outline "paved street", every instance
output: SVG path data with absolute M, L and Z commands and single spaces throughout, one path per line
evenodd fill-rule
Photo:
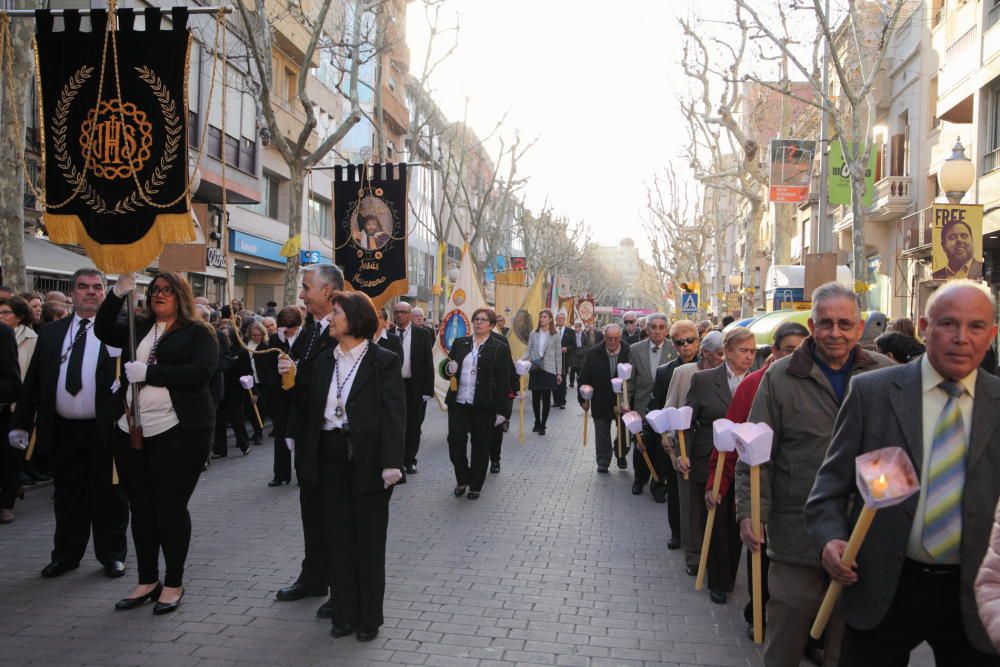
M 313 617 L 320 598 L 281 604 L 273 593 L 296 578 L 302 547 L 296 486 L 267 489 L 271 463 L 269 446 L 256 447 L 247 459 L 236 454 L 217 462 L 202 478 L 191 505 L 194 529 L 182 610 L 174 615 L 153 618 L 150 607 L 131 612 L 113 612 L 111 603 L 129 593 L 134 580 L 134 559 L 124 580 L 107 580 L 94 559 L 56 580 L 42 580 L 38 574 L 48 560 L 53 527 L 49 488 L 35 491 L 17 507 L 17 522 L 0 528 L 0 664 L 222 665 L 227 664 L 435 665 L 487 667 L 493 665 L 759 665 L 759 653 L 745 635 L 741 612 L 745 599 L 742 571 L 737 595 L 725 606 L 711 605 L 706 592 L 696 593 L 678 552 L 667 552 L 666 506 L 630 494 L 631 475 L 615 470 L 608 476 L 595 474 L 593 443 L 581 450 L 582 413 L 572 404 L 566 411 L 553 411 L 548 437 L 526 433 L 526 444 L 518 445 L 515 432 L 506 438 L 502 473 L 490 476 L 479 501 L 453 498 L 443 413 L 429 410 L 417 476 L 393 495 L 387 563 L 386 623 L 371 644 L 329 637 L 330 623 Z

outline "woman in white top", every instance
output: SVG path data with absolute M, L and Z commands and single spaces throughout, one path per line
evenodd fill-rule
M 119 395 L 115 398 L 117 425 L 112 434 L 112 447 L 119 475 L 129 500 L 139 582 L 131 596 L 118 602 L 115 609 L 128 610 L 155 600 L 154 615 L 176 611 L 183 593 L 183 573 L 191 535 L 191 520 L 186 506 L 198 480 L 213 433 L 215 410 L 208 384 L 219 360 L 217 334 L 197 315 L 189 282 L 175 273 L 159 273 L 146 290 L 146 310 L 136 317 L 136 348 L 134 361 L 128 349 L 128 324 L 119 316 L 127 294 L 135 287 L 135 276 L 121 276 L 100 307 L 94 323 L 94 332 L 103 343 L 123 349 L 123 376 Z M 132 406 L 132 384 L 139 386 L 140 427 L 123 414 L 126 405 Z M 158 560 L 162 549 L 166 568 L 164 582 L 159 582 Z
M 552 393 L 562 381 L 562 362 L 561 343 L 558 339 L 551 310 L 545 309 L 540 312 L 536 330 L 530 333 L 527 351 L 523 358 L 532 361 L 532 367 L 529 376 L 529 388 L 532 392 L 532 403 L 535 422 L 533 431 L 541 435 L 545 435 L 545 429 L 551 405 Z

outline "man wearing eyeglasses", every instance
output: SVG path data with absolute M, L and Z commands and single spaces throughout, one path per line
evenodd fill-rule
M 434 394 L 433 343 L 433 336 L 430 330 L 424 327 L 415 325 L 412 321 L 413 309 L 410 304 L 402 301 L 393 306 L 394 327 L 391 332 L 399 337 L 402 349 L 402 372 L 407 410 L 404 463 L 406 475 L 417 474 L 417 455 L 419 448 L 422 424 L 425 417 L 426 403 Z
M 127 500 L 121 487 L 112 484 L 112 455 L 107 436 L 99 426 L 98 416 L 112 396 L 112 386 L 115 381 L 115 358 L 121 351 L 105 346 L 93 332 L 93 321 L 105 296 L 105 276 L 95 269 L 80 269 L 72 276 L 70 284 L 74 314 L 42 328 L 26 375 L 23 392 L 10 423 L 9 443 L 22 451 L 27 448 L 33 424 L 36 430 L 36 455 L 48 455 L 53 474 L 55 526 L 54 544 L 50 562 L 42 571 L 42 577 L 53 578 L 77 568 L 85 554 L 92 534 L 95 554 L 108 577 L 119 577 L 125 574 L 126 532 L 129 515 Z
M 699 355 L 700 343 L 697 324 L 689 320 L 679 320 L 672 325 L 669 332 L 672 344 L 677 353 L 677 357 L 666 364 L 661 364 L 656 370 L 653 388 L 646 411 L 663 408 L 673 374 L 679 366 L 697 361 Z M 679 484 L 676 471 L 671 466 L 664 474 L 666 500 L 668 505 L 668 522 L 671 534 L 668 543 L 668 549 L 675 550 L 680 548 L 681 542 Z M 659 438 L 647 441 L 649 442 L 659 442 Z

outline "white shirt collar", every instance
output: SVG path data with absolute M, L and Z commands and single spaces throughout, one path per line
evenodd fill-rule
M 938 387 L 938 385 L 946 379 L 932 365 L 927 354 L 924 354 L 921 360 L 922 393 L 926 393 Z M 975 397 L 975 386 L 978 375 L 978 367 L 959 382 L 965 389 L 971 397 Z
M 333 352 L 336 360 L 346 357 L 347 361 L 352 363 L 358 360 L 358 358 L 367 350 L 367 344 L 363 342 L 350 350 L 345 350 L 339 343 Z

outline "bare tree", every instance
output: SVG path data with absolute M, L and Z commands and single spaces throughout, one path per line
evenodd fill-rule
M 516 223 L 528 265 L 533 269 L 546 268 L 551 272 L 581 275 L 579 270 L 584 249 L 589 243 L 590 231 L 583 222 L 573 223 L 563 216 L 556 215 L 546 202 L 542 207 L 540 213 L 536 215 L 525 207 Z
M 376 45 L 376 15 L 382 8 L 383 0 L 321 0 L 312 12 L 306 12 L 299 3 L 289 3 L 284 13 L 276 15 L 265 0 L 244 0 L 237 4 L 242 24 L 241 36 L 246 45 L 260 91 L 261 111 L 273 144 L 288 167 L 290 190 L 288 236 L 290 240 L 302 233 L 305 180 L 309 170 L 323 159 L 362 118 L 359 91 L 361 65 L 371 59 L 379 59 L 386 44 Z M 272 52 L 274 47 L 274 23 L 290 17 L 308 30 L 309 38 L 298 61 L 294 100 L 305 120 L 295 137 L 285 137 L 277 121 Z M 320 49 L 327 51 L 345 83 L 337 88 L 347 101 L 348 109 L 342 121 L 326 137 L 319 137 L 314 149 L 308 147 L 316 132 L 318 123 L 316 108 L 307 90 L 307 83 L 314 58 Z M 294 303 L 297 297 L 300 262 L 298 254 L 288 258 L 284 282 L 285 303 Z
M 3 65 L 2 77 L 5 82 L 0 110 L 0 169 L 5 176 L 0 181 L 0 265 L 3 269 L 3 282 L 16 291 L 24 291 L 28 289 L 24 250 L 24 218 L 26 169 L 25 164 L 26 118 L 27 98 L 34 65 L 32 48 L 33 22 L 28 20 L 12 20 L 6 13 L 0 19 L 3 23 L 1 29 L 5 37 L 4 44 L 0 45 L 0 61 Z M 10 9 L 33 9 L 38 5 L 32 0 L 13 0 Z
M 809 97 L 795 95 L 785 90 L 781 92 L 828 114 L 842 147 L 852 186 L 852 268 L 856 282 L 867 283 L 867 264 L 865 254 L 865 210 L 863 203 L 866 186 L 866 175 L 873 144 L 872 127 L 876 117 L 875 101 L 872 94 L 905 0 L 888 0 L 876 3 L 863 3 L 862 7 L 852 0 L 847 3 L 838 26 L 826 12 L 820 0 L 804 0 L 791 6 L 794 10 L 804 12 L 807 20 L 818 26 L 816 39 L 810 49 L 793 40 L 784 22 L 778 30 L 762 8 L 772 5 L 761 1 L 734 0 L 738 8 L 747 14 L 755 37 L 765 38 L 780 51 L 794 70 L 810 84 L 814 95 Z M 824 48 L 828 54 L 836 82 L 837 95 L 823 86 L 821 58 Z M 749 73 L 746 78 L 755 80 L 761 85 L 769 85 Z M 862 307 L 867 307 L 867 294 L 861 292 Z

